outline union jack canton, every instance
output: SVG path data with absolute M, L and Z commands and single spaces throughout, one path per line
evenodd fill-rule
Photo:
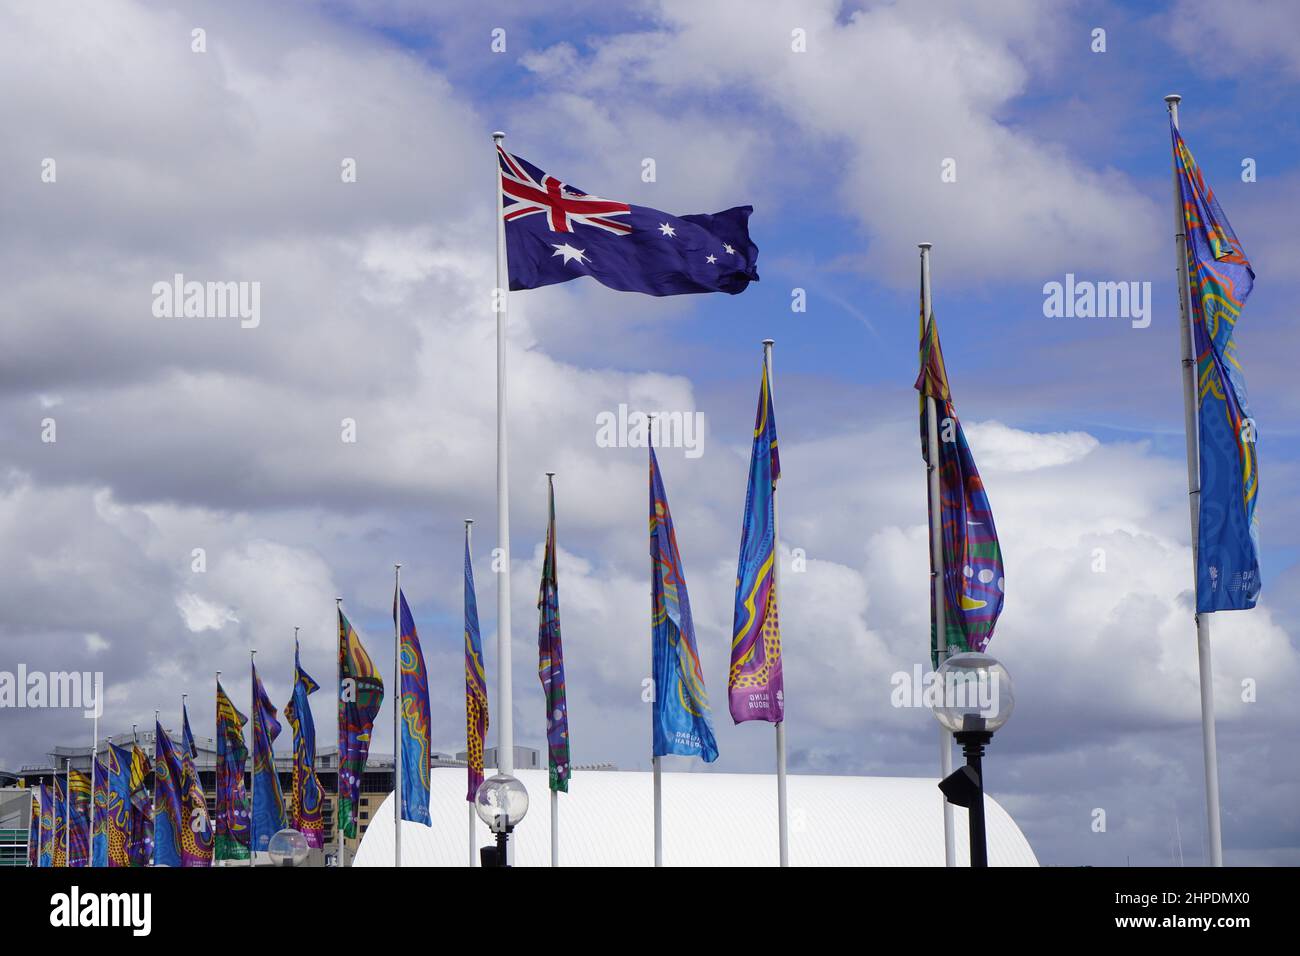
M 612 289 L 662 296 L 690 293 L 719 292 L 737 294 L 759 278 L 756 269 L 758 250 L 747 232 L 752 206 L 739 206 L 711 215 L 674 216 L 654 209 L 596 197 L 566 183 L 498 147 L 510 290 L 532 289 L 589 275 Z

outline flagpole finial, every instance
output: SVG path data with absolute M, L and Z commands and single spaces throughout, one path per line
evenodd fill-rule
M 498 146 L 504 139 L 507 134 L 503 131 L 494 131 L 492 134 L 492 138 Z
M 772 346 L 775 344 L 775 340 L 771 338 L 764 338 L 761 344 L 765 346 Z
M 1164 96 L 1164 101 L 1169 104 L 1177 104 L 1182 100 L 1181 94 L 1173 93 Z
M 929 242 L 920 242 L 917 247 L 924 252 L 928 252 L 933 247 L 933 243 Z
M 545 472 L 545 473 L 548 478 L 552 478 L 554 477 L 556 473 L 555 472 L 547 471 L 549 472 Z
M 470 518 L 466 518 L 462 520 L 466 526 L 470 525 L 474 523 L 474 519 Z

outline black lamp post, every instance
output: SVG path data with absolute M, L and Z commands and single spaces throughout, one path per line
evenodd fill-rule
M 498 773 L 484 780 L 476 792 L 474 806 L 477 815 L 495 835 L 496 847 L 480 847 L 480 860 L 483 867 L 509 867 L 508 847 L 509 835 L 526 814 L 529 804 L 528 792 L 518 779 L 510 775 Z
M 1004 666 L 986 654 L 972 652 L 955 655 L 944 662 L 937 672 L 940 681 L 941 702 L 934 707 L 935 716 L 962 747 L 966 763 L 938 784 L 948 803 L 968 809 L 969 827 L 970 867 L 986 868 L 988 864 L 982 757 L 995 732 L 1006 723 L 1014 706 L 1010 677 Z

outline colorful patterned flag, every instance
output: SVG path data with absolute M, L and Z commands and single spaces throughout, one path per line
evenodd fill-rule
M 91 867 L 109 867 L 108 818 L 108 808 L 110 789 L 108 762 L 111 758 L 111 749 L 105 754 L 106 760 L 94 757 L 96 770 L 92 800 L 91 849 Z
M 1250 416 L 1244 377 L 1233 338 L 1238 318 L 1252 289 L 1255 276 L 1241 245 L 1171 118 L 1171 130 L 1185 232 L 1193 341 L 1197 373 L 1200 490 L 1196 578 L 1197 613 L 1254 608 L 1261 588 L 1256 507 L 1259 482 L 1255 422 Z
M 601 199 L 563 183 L 519 157 L 498 148 L 510 289 L 519 291 L 564 282 L 586 275 L 613 289 L 659 295 L 714 292 L 739 293 L 759 277 L 755 267 L 758 251 L 747 232 L 752 206 L 741 206 L 711 215 L 676 216 L 649 208 Z
M 776 425 L 765 358 L 763 365 L 753 441 L 738 566 L 733 621 L 733 635 L 728 683 L 729 708 L 734 721 L 762 720 L 776 723 L 784 720 L 783 678 L 775 566 L 776 559 L 775 490 L 780 473 Z
M 253 803 L 251 827 L 252 849 L 256 852 L 264 852 L 274 834 L 285 827 L 285 804 L 274 762 L 273 744 L 281 729 L 277 716 L 277 712 L 263 686 L 253 665 L 252 669 L 253 703 Z
M 699 755 L 706 763 L 716 760 L 718 751 L 711 723 L 705 686 L 697 649 L 687 589 L 673 524 L 654 449 L 649 447 L 649 513 L 650 555 L 652 559 L 652 650 L 654 691 L 653 714 L 653 755 Z
M 150 777 L 153 769 L 148 757 L 142 749 L 133 744 L 129 774 L 130 799 L 131 803 L 129 836 L 127 847 L 129 866 L 149 866 L 153 859 L 154 834 L 153 797 Z
M 179 756 L 169 736 L 160 723 L 156 721 L 154 771 L 154 851 L 153 860 L 154 866 L 183 867 L 182 841 L 183 817 L 180 788 L 182 773 Z
M 55 867 L 67 867 L 67 792 L 62 778 L 56 776 L 54 782 L 53 807 L 53 824 L 52 828 L 53 846 L 51 856 L 51 865 Z
M 338 648 L 339 677 L 338 706 L 339 765 L 338 770 L 338 829 L 345 837 L 356 838 L 361 778 L 365 770 L 374 722 L 384 698 L 384 684 L 358 635 L 340 608 L 338 612 L 339 643 Z
M 40 829 L 42 812 L 38 792 L 34 789 L 31 794 L 31 806 L 29 823 L 28 846 L 28 867 L 35 867 L 39 865 L 40 846 L 41 838 Z
M 74 867 L 87 867 L 90 863 L 91 783 L 88 775 L 72 768 L 69 772 L 69 783 L 71 794 L 68 825 L 69 829 L 68 865 Z
M 292 729 L 294 750 L 290 814 L 291 826 L 303 834 L 309 846 L 315 848 L 323 848 L 322 791 L 318 774 L 315 769 L 316 745 L 314 723 L 308 696 L 319 688 L 317 684 L 301 667 L 298 643 L 295 639 L 295 674 L 292 695 L 284 711 Z
M 548 476 L 548 524 L 538 604 L 539 612 L 539 675 L 546 702 L 546 717 L 549 763 L 549 785 L 551 790 L 567 792 L 571 774 L 570 745 L 563 649 L 561 635 L 558 592 L 554 487 Z
M 401 766 L 402 770 L 401 819 L 432 826 L 429 811 L 430 769 L 430 717 L 427 674 L 421 648 L 411 612 L 399 587 L 394 593 L 394 619 L 397 623 L 400 608 L 400 632 L 399 655 L 400 664 Z
M 939 468 L 946 648 L 948 656 L 965 651 L 984 651 L 991 638 L 1003 604 L 1004 580 L 1003 560 L 990 506 L 960 423 L 953 406 L 935 319 L 932 312 L 927 323 L 922 314 L 920 347 L 921 369 L 914 387 L 921 393 L 921 440 L 923 457 L 932 469 L 937 464 L 929 461 L 926 398 L 934 398 L 938 426 Z M 932 561 L 931 594 L 931 640 L 933 666 L 939 666 L 937 631 L 933 618 L 934 582 Z
M 39 867 L 50 867 L 54 865 L 55 839 L 55 803 L 54 796 L 43 781 L 39 787 L 41 839 L 38 860 Z
M 218 681 L 216 695 L 217 758 L 216 767 L 216 808 L 214 856 L 216 860 L 245 860 L 249 858 L 250 832 L 250 813 L 245 783 L 245 772 L 248 753 L 245 743 L 243 729 L 247 719 L 237 710 Z
M 130 834 L 130 775 L 132 755 L 131 748 L 110 744 L 102 764 L 107 786 L 103 825 L 107 854 L 107 867 L 125 867 L 130 865 L 128 853 L 128 842 Z
M 465 690 L 467 737 L 467 801 L 473 802 L 484 777 L 484 748 L 489 725 L 489 714 L 485 666 L 478 617 L 467 524 L 465 544 L 463 592 Z
M 198 753 L 188 719 L 187 707 L 183 701 L 183 729 L 180 756 L 181 773 L 179 791 L 181 798 L 182 818 L 181 841 L 183 865 L 189 867 L 212 865 L 214 851 L 214 828 L 207 809 L 206 798 L 194 760 Z

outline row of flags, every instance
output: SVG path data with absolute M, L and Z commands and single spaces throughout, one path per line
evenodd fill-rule
M 322 789 L 315 768 L 315 731 L 306 697 L 318 687 L 302 668 L 296 646 L 294 695 L 285 709 L 294 731 L 293 788 L 287 806 L 274 770 L 271 746 L 280 731 L 277 715 L 253 666 L 254 708 L 254 754 L 253 799 L 246 793 L 244 773 L 248 753 L 242 732 L 247 720 L 235 707 L 218 679 L 216 689 L 216 814 L 210 816 L 195 760 L 198 752 L 184 701 L 182 705 L 182 732 L 179 747 L 156 717 L 153 758 L 135 741 L 129 747 L 110 742 L 103 754 L 96 753 L 93 800 L 89 776 L 71 767 L 50 786 L 44 783 L 34 790 L 29 862 L 37 866 L 157 866 L 180 867 L 209 866 L 215 861 L 249 859 L 251 846 L 264 850 L 273 834 L 289 825 L 303 833 L 311 846 L 322 847 Z
M 253 794 L 244 791 L 244 718 L 217 683 L 217 813 L 210 823 L 192 760 L 196 753 L 185 710 L 180 752 L 157 722 L 153 764 L 140 748 L 112 745 L 97 767 L 95 786 L 76 770 L 33 793 L 32 865 L 199 865 L 246 856 L 288 822 L 320 846 L 322 793 L 315 767 L 315 731 L 307 699 L 319 686 L 302 668 L 296 638 L 294 692 L 284 712 L 294 731 L 293 784 L 287 805 L 274 769 L 272 746 L 282 728 L 253 666 Z M 1197 613 L 1255 606 L 1260 587 L 1256 504 L 1258 481 L 1255 435 L 1232 334 L 1255 277 L 1249 261 L 1175 125 L 1171 126 L 1189 285 L 1200 450 L 1196 582 Z M 587 275 L 614 289 L 660 296 L 702 292 L 739 293 L 756 280 L 757 248 L 748 236 L 749 205 L 710 215 L 679 216 L 589 195 L 497 146 L 510 290 L 533 289 Z M 1005 601 L 1004 563 L 989 501 L 955 410 L 933 309 L 927 315 L 922 294 L 917 389 L 920 395 L 922 458 L 938 474 L 939 495 L 929 520 L 940 536 L 941 575 L 931 554 L 931 656 L 986 649 Z M 753 437 L 736 581 L 728 687 L 728 708 L 735 722 L 785 720 L 779 615 L 776 491 L 781 471 L 768 359 L 764 357 Z M 652 754 L 698 756 L 709 763 L 718 757 L 680 550 L 654 446 L 649 447 L 649 532 L 653 677 Z M 357 833 L 359 791 L 374 723 L 384 698 L 384 681 L 340 605 L 338 609 L 338 830 L 350 838 Z M 394 592 L 401 819 L 429 825 L 430 719 L 428 677 L 416 627 L 399 582 Z M 548 522 L 539 596 L 538 672 L 545 698 L 549 788 L 567 792 L 571 765 L 558 587 L 554 482 L 548 474 Z M 468 800 L 473 801 L 481 780 L 490 709 L 467 522 L 464 557 L 464 633 Z M 935 460 L 928 442 L 927 402 L 933 402 L 939 434 Z M 942 601 L 944 634 L 936 624 Z

